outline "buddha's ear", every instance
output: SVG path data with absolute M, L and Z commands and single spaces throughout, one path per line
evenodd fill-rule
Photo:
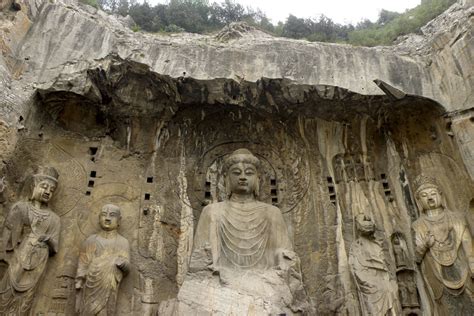
M 260 193 L 260 178 L 261 177 L 257 176 L 257 179 L 254 191 L 254 195 L 255 197 L 259 197 Z
M 415 193 L 414 199 L 415 197 L 415 203 L 419 212 L 422 213 L 423 211 L 423 207 L 419 200 L 418 194 L 420 193 Z
M 231 195 L 231 189 L 230 182 L 227 172 L 225 172 L 224 175 L 224 180 L 226 195 L 227 198 L 229 199 Z

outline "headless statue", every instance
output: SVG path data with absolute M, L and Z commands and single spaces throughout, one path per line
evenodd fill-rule
M 60 218 L 47 206 L 58 183 L 58 172 L 52 167 L 39 168 L 38 173 L 33 176 L 33 182 L 34 186 L 31 201 L 25 202 L 19 202 L 14 205 L 6 218 L 2 242 L 0 246 L 0 259 L 8 261 L 9 265 L 7 270 L 0 282 L 0 315 L 27 315 L 31 309 L 35 293 L 46 268 L 49 256 L 58 252 L 60 228 Z
M 129 243 L 124 237 L 117 233 L 117 229 L 120 223 L 121 217 L 119 207 L 111 204 L 106 204 L 102 209 L 99 215 L 99 222 L 102 229 L 99 233 L 89 236 L 83 243 L 80 251 L 78 268 L 76 279 L 76 287 L 78 294 L 76 305 L 76 309 L 80 315 L 85 315 L 89 316 L 96 315 L 113 316 L 115 314 L 117 295 L 120 283 L 124 275 L 128 273 L 130 264 Z

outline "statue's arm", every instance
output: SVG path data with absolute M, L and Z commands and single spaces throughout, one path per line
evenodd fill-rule
M 2 238 L 0 241 L 0 261 L 4 261 L 6 257 L 6 252 L 7 244 L 10 239 L 11 235 L 11 231 L 6 225 L 3 230 Z
M 414 228 L 415 236 L 415 259 L 417 263 L 421 263 L 425 255 L 429 248 L 426 241 L 426 235 L 423 231 L 422 233 L 421 227 L 418 226 Z
M 122 248 L 117 258 L 115 263 L 118 269 L 119 268 L 124 274 L 128 274 L 130 270 L 130 248 L 128 240 L 124 238 L 122 238 Z
M 219 243 L 215 216 L 212 215 L 220 210 L 214 206 L 216 205 L 220 205 L 220 203 L 215 204 L 210 204 L 204 208 L 200 216 L 194 237 L 193 246 L 191 257 L 192 257 L 189 268 L 190 271 L 198 271 L 211 269 L 212 270 L 217 269 L 216 265 L 218 260 L 219 254 L 218 243 Z
M 0 243 L 0 260 L 4 260 L 6 256 L 6 251 L 15 248 L 18 243 L 21 239 L 21 236 L 23 228 L 23 214 L 22 209 L 19 204 L 15 204 L 11 209 L 8 214 L 6 218 Z
M 465 226 L 464 224 L 464 229 L 462 237 L 462 246 L 465 253 L 469 261 L 469 264 L 471 272 L 471 276 L 474 277 L 474 257 L 472 251 L 472 237 L 469 229 L 466 224 Z
M 95 251 L 95 244 L 93 240 L 92 236 L 91 236 L 83 242 L 80 249 L 79 255 L 78 266 L 76 274 L 75 285 L 76 289 L 80 289 L 83 287 L 87 273 L 89 265 L 94 255 Z
M 48 235 L 45 241 L 49 248 L 50 252 L 51 255 L 55 254 L 58 252 L 59 246 L 60 226 L 60 221 L 59 217 L 55 217 L 54 222 Z

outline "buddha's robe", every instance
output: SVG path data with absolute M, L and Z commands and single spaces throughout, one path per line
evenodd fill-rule
M 14 205 L 11 210 L 6 219 L 5 226 L 6 233 L 4 236 L 8 250 L 13 250 L 12 258 L 9 261 L 9 266 L 5 274 L 0 282 L 0 315 L 26 315 L 30 309 L 33 301 L 33 297 L 47 264 L 48 257 L 58 251 L 60 228 L 60 220 L 58 216 L 49 209 L 39 209 L 28 202 L 19 202 Z M 45 237 L 46 241 L 39 241 L 40 237 Z
M 471 253 L 472 243 L 472 237 L 465 221 L 462 216 L 446 210 L 441 214 L 433 219 L 423 214 L 418 220 L 413 223 L 413 227 L 415 234 L 416 255 L 417 261 L 421 263 L 422 272 L 429 291 L 434 301 L 435 308 L 438 314 L 450 314 L 455 311 L 460 315 L 460 308 L 465 307 L 469 314 L 474 308 L 474 297 L 471 295 L 473 290 L 469 260 L 473 260 Z M 434 245 L 430 248 L 427 248 L 424 241 L 428 239 L 428 234 L 434 235 L 435 239 Z M 445 293 L 450 294 L 445 301 L 442 300 Z
M 205 207 L 200 217 L 195 236 L 193 252 L 190 265 L 190 270 L 200 270 L 212 265 L 214 269 L 218 270 L 222 268 L 239 269 L 268 269 L 280 265 L 280 258 L 287 251 L 292 253 L 292 248 L 285 222 L 279 209 L 271 205 L 257 201 L 248 203 L 239 203 L 226 201 L 209 205 Z
M 110 238 L 104 238 L 98 234 L 94 234 L 90 236 L 83 242 L 80 253 L 77 274 L 76 278 L 84 278 L 85 282 L 79 294 L 80 298 L 78 302 L 80 315 L 115 315 L 116 302 L 119 285 L 123 277 L 124 272 L 116 266 L 116 261 L 120 256 L 125 262 L 125 270 L 128 270 L 130 255 L 129 245 L 128 240 L 117 233 Z
M 351 246 L 349 257 L 349 262 L 357 287 L 362 311 L 363 315 L 385 315 L 393 313 L 393 307 L 394 296 L 391 291 L 391 287 L 389 273 L 383 254 L 382 247 L 374 241 L 360 236 Z

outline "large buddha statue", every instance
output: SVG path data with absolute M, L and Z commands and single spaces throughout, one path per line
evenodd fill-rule
M 45 270 L 50 255 L 57 253 L 59 245 L 60 225 L 60 217 L 47 206 L 57 186 L 59 176 L 55 168 L 49 167 L 40 167 L 38 171 L 33 177 L 33 192 L 30 201 L 25 201 L 14 204 L 6 218 L 2 241 L 0 245 L 0 260 L 8 261 L 8 268 L 0 283 L 0 315 L 28 315 L 33 303 L 34 296 Z
M 413 223 L 413 227 L 415 234 L 416 261 L 421 264 L 421 268 L 427 289 L 432 300 L 433 314 L 438 315 L 474 315 L 473 285 L 472 280 L 474 269 L 474 258 L 472 254 L 472 241 L 470 232 L 462 214 L 453 212 L 447 209 L 442 200 L 442 192 L 434 179 L 421 175 L 415 180 L 415 196 L 417 205 L 421 213 L 420 218 Z
M 206 206 L 203 210 L 197 226 L 189 270 L 178 296 L 179 301 L 193 307 L 188 310 L 181 308 L 178 314 L 205 312 L 216 314 L 285 314 L 290 315 L 301 312 L 305 308 L 306 299 L 301 280 L 298 257 L 293 251 L 292 244 L 289 238 L 287 228 L 280 210 L 276 207 L 257 200 L 259 192 L 259 181 L 258 172 L 260 164 L 259 159 L 246 149 L 240 149 L 233 152 L 224 162 L 225 183 L 228 200 Z

